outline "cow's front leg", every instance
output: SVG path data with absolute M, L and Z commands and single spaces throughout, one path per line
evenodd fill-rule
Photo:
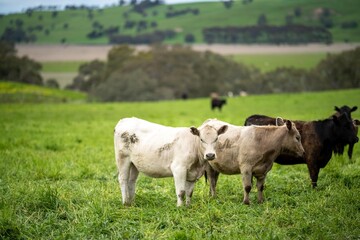
M 317 187 L 317 182 L 320 169 L 319 168 L 316 164 L 307 164 L 310 175 L 310 176 L 312 183 L 312 187 L 315 188 Z
M 184 198 L 186 193 L 186 168 L 182 167 L 175 166 L 171 166 L 171 168 L 174 178 L 176 192 L 177 198 L 177 205 L 178 207 L 183 205 Z
M 263 203 L 264 201 L 263 192 L 264 188 L 265 178 L 267 176 L 264 175 L 256 177 L 257 178 L 257 182 L 256 186 L 257 184 L 258 196 L 258 203 Z
M 195 185 L 195 181 L 186 181 L 186 205 L 188 206 L 190 205 L 193 192 L 194 187 Z
M 219 174 L 219 172 L 218 172 L 211 167 L 209 163 L 207 163 L 205 168 L 207 177 L 209 179 L 210 185 L 210 195 L 213 197 L 217 196 L 216 195 L 216 187 Z
M 250 190 L 251 192 L 252 182 L 252 174 L 251 170 L 245 169 L 243 170 L 241 170 L 243 186 L 244 194 L 243 203 L 247 205 L 251 204 L 250 203 L 249 196 Z

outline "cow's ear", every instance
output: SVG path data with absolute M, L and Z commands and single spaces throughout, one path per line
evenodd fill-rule
M 277 117 L 275 121 L 277 127 L 278 126 L 283 126 L 285 124 L 283 118 L 279 117 Z
M 218 135 L 220 135 L 224 133 L 228 130 L 228 125 L 224 125 L 217 131 Z
M 292 129 L 292 122 L 288 120 L 286 120 L 286 125 L 289 131 Z
M 336 105 L 334 108 L 335 111 L 340 112 L 340 110 Z
M 353 112 L 357 110 L 357 106 L 355 106 L 349 111 L 352 112 Z
M 190 127 L 190 131 L 193 135 L 200 136 L 200 134 L 199 130 L 195 127 Z

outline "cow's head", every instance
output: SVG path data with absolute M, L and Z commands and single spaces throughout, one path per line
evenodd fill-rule
M 349 106 L 345 105 L 341 107 L 340 108 L 336 106 L 334 107 L 336 108 L 334 108 L 338 115 L 336 116 L 342 115 L 340 114 L 346 113 L 349 117 L 351 120 L 351 112 L 353 112 L 357 110 L 357 106 L 355 106 L 351 108 Z
M 294 123 L 288 120 L 284 121 L 286 122 L 280 120 L 279 122 L 278 120 L 278 124 L 286 125 L 286 127 L 287 133 L 283 143 L 282 149 L 283 153 L 295 156 L 296 157 L 303 157 L 305 153 L 305 151 L 302 145 L 301 140 L 301 136 L 299 132 Z
M 199 137 L 200 145 L 200 151 L 203 156 L 203 159 L 206 160 L 210 161 L 215 159 L 216 158 L 216 154 L 215 150 L 218 138 L 218 136 L 226 132 L 228 128 L 227 124 L 222 126 L 222 127 L 217 130 L 213 127 L 208 125 L 206 125 L 200 128 L 191 127 L 190 130 L 192 134 Z
M 359 141 L 359 139 L 357 136 L 356 126 L 355 126 L 353 121 L 349 118 L 348 114 L 344 113 L 343 113 L 339 116 L 333 116 L 334 127 L 334 131 L 337 138 L 336 141 L 342 143 L 349 144 L 353 144 Z

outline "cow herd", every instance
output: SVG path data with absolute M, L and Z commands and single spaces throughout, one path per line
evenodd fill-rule
M 210 192 L 211 196 L 216 196 L 216 185 L 220 173 L 229 175 L 241 174 L 244 194 L 243 199 L 243 204 L 250 204 L 249 196 L 252 186 L 252 178 L 256 178 L 256 184 L 259 204 L 264 201 L 263 192 L 266 175 L 271 169 L 274 162 L 287 165 L 300 164 L 307 164 L 313 188 L 316 187 L 320 169 L 325 167 L 331 158 L 333 152 L 337 154 L 343 154 L 345 145 L 349 145 L 348 155 L 351 159 L 354 144 L 358 142 L 357 132 L 359 121 L 351 119 L 351 112 L 355 111 L 357 107 L 344 106 L 340 108 L 335 107 L 336 113 L 326 119 L 314 121 L 293 121 L 280 118 L 274 118 L 261 115 L 253 115 L 247 118 L 243 126 L 238 126 L 215 119 L 206 120 L 200 127 L 170 127 L 157 124 L 133 117 L 121 119 L 115 127 L 114 136 L 115 157 L 118 170 L 118 178 L 123 205 L 130 205 L 134 202 L 136 181 L 140 172 L 154 178 L 170 177 L 174 178 L 178 206 L 190 204 L 195 183 L 203 174 L 210 183 Z

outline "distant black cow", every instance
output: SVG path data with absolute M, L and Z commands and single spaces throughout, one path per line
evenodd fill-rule
M 216 109 L 214 108 L 218 108 L 220 112 L 222 110 L 222 106 L 226 104 L 226 99 L 212 98 L 211 101 L 211 109 L 214 110 Z
M 353 123 L 347 114 L 343 113 L 338 116 L 334 116 L 329 119 L 314 121 L 293 121 L 301 136 L 301 141 L 305 151 L 305 156 L 302 158 L 297 158 L 282 154 L 274 162 L 285 165 L 302 164 L 307 164 L 313 188 L 317 186 L 318 175 L 321 168 L 325 167 L 331 158 L 334 148 L 339 144 L 353 144 L 359 141 Z M 261 115 L 254 115 L 247 118 L 245 122 L 245 126 L 252 125 L 276 125 L 276 119 L 274 118 Z
M 335 109 L 336 113 L 334 115 L 338 116 L 343 113 L 346 113 L 353 122 L 357 133 L 358 130 L 359 120 L 353 120 L 351 116 L 351 112 L 353 112 L 357 110 L 357 106 L 355 106 L 351 108 L 349 106 L 345 105 L 341 107 L 340 108 L 336 106 L 335 105 Z M 334 152 L 336 154 L 343 155 L 344 149 L 347 144 L 343 145 L 341 144 L 339 144 L 335 147 Z M 353 150 L 354 146 L 354 143 L 351 143 L 350 145 L 349 143 L 348 154 L 349 159 L 353 158 L 352 157 Z

